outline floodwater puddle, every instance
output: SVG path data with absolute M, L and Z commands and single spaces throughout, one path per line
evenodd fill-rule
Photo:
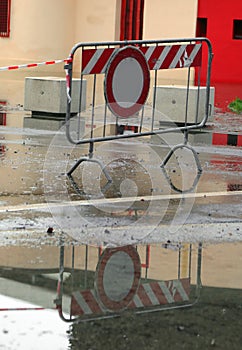
M 111 332 L 116 323 L 115 318 L 119 316 L 129 322 L 136 322 L 140 325 L 147 317 L 151 319 L 154 311 L 159 312 L 160 318 L 167 317 L 174 310 L 190 309 L 196 316 L 199 323 L 199 304 L 203 299 L 203 292 L 208 299 L 211 295 L 210 306 L 219 306 L 224 295 L 224 301 L 221 305 L 221 312 L 227 312 L 227 302 L 231 306 L 242 302 L 242 298 L 234 297 L 242 288 L 241 266 L 242 260 L 242 243 L 202 244 L 178 244 L 169 241 L 157 244 L 107 248 L 68 243 L 63 236 L 58 246 L 24 247 L 18 246 L 0 247 L 0 316 L 3 335 L 0 341 L 2 347 L 12 343 L 12 350 L 16 345 L 14 335 L 18 335 L 19 348 L 31 349 L 29 336 L 32 342 L 38 342 L 37 350 L 43 347 L 48 333 L 49 342 L 56 344 L 55 349 L 67 349 L 74 339 L 83 342 L 83 346 L 88 343 L 88 336 L 78 336 L 71 325 L 76 320 L 88 322 L 92 328 L 94 321 L 102 320 L 104 326 L 107 318 L 114 318 L 113 325 L 108 326 Z M 97 344 L 93 334 L 93 347 Z M 11 328 L 11 322 L 16 326 Z M 25 327 L 20 326 L 24 323 Z

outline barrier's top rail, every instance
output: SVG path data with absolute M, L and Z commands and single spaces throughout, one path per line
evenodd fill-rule
M 134 40 L 116 41 L 94 42 L 82 42 L 78 43 L 74 46 L 70 52 L 69 60 L 71 58 L 72 58 L 78 48 L 87 47 L 116 46 L 121 46 L 119 47 L 130 45 L 140 45 L 163 44 L 163 45 L 171 43 L 179 43 L 177 42 L 184 43 L 206 42 L 207 45 L 211 54 L 212 54 L 212 47 L 211 43 L 209 39 L 205 37 L 198 37 L 194 38 L 176 38 L 172 39 L 152 40 Z
M 78 43 L 72 49 L 69 56 L 69 60 L 65 67 L 67 79 L 67 92 L 68 98 L 66 118 L 66 131 L 68 140 L 75 144 L 92 143 L 102 141 L 143 136 L 173 132 L 177 130 L 184 131 L 203 127 L 206 123 L 209 113 L 210 82 L 212 53 L 212 47 L 210 41 L 206 38 L 184 38 L 180 39 L 150 40 L 135 40 L 123 41 Z M 185 100 L 184 120 L 182 126 L 173 125 L 161 128 L 156 112 L 157 102 L 157 89 L 164 78 L 158 75 L 161 70 L 183 69 L 187 71 L 185 84 L 186 89 Z M 79 105 L 75 120 L 72 109 L 74 88 L 73 81 L 74 57 L 79 50 L 80 56 L 80 66 Z M 207 51 L 206 68 L 206 81 L 205 85 L 206 93 L 202 120 L 198 120 L 200 97 L 200 78 L 203 61 L 204 47 L 205 45 Z M 198 69 L 196 109 L 194 118 L 195 122 L 188 123 L 188 111 L 190 103 L 190 89 L 194 84 L 191 68 Z M 92 85 L 89 77 L 87 92 L 91 95 L 89 99 L 91 107 L 89 113 L 83 102 L 84 76 L 94 76 Z M 131 132 L 118 134 L 119 126 L 132 125 Z M 96 103 L 103 85 L 103 109 Z M 116 125 L 116 129 L 111 134 L 106 125 Z M 103 130 L 102 135 L 95 132 L 98 124 Z M 99 75 L 104 76 L 102 85 L 98 83 Z M 89 124 L 88 134 L 83 123 Z M 167 120 L 167 116 L 163 115 L 163 119 Z M 148 104 L 150 110 L 146 109 Z M 160 110 L 160 115 L 164 112 Z

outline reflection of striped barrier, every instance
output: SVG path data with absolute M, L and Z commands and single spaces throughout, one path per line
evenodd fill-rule
M 133 300 L 129 306 L 129 308 L 148 307 L 156 306 L 161 305 L 168 304 L 181 301 L 188 301 L 190 292 L 190 282 L 188 278 L 185 279 L 166 281 L 146 283 L 147 284 L 141 284 Z
M 19 307 L 15 308 L 0 308 L 0 311 L 4 311 L 2 312 L 9 311 L 33 311 L 46 310 L 46 308 L 40 307 Z
M 145 307 L 149 307 L 169 304 L 177 302 L 185 302 L 189 300 L 190 288 L 190 282 L 189 278 L 183 278 L 185 279 L 165 281 L 145 283 L 140 285 L 132 301 L 127 307 L 131 309 Z M 98 314 L 108 311 L 101 303 L 97 297 L 94 290 L 86 290 L 84 291 L 76 291 L 72 294 L 71 305 L 71 316 Z
M 233 146 L 237 146 L 241 147 L 242 145 L 242 135 L 228 133 L 224 134 L 220 133 L 213 133 L 212 140 L 212 144 L 215 145 L 221 145 L 225 146 L 228 145 Z
M 126 133 L 128 132 L 133 133 L 137 133 L 139 128 L 138 127 L 137 125 L 117 125 L 117 134 L 124 134 L 126 131 Z
M 94 290 L 87 290 L 85 291 L 79 291 L 73 292 L 71 302 L 71 315 L 73 316 L 82 315 L 99 314 L 103 312 L 104 310 L 97 298 L 95 294 Z

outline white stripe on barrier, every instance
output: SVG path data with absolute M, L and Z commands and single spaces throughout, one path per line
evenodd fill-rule
M 151 284 L 143 284 L 143 287 L 153 306 L 154 305 L 160 305 L 160 303 L 152 289 L 150 285 Z
M 151 46 L 150 46 L 147 51 L 146 50 L 145 56 L 147 60 L 148 62 L 151 57 L 154 51 L 155 47 Z
M 158 282 L 158 284 L 166 298 L 168 303 L 173 303 L 174 301 L 174 299 L 170 292 L 170 291 L 165 282 L 161 281 L 162 282 Z
M 178 63 L 180 60 L 185 50 L 187 45 L 182 45 L 178 50 L 171 63 L 169 67 L 170 68 L 175 68 Z M 180 65 L 181 68 L 184 65 Z
M 85 74 L 89 74 L 96 64 L 100 58 L 103 53 L 105 49 L 97 49 L 93 56 L 91 58 L 87 65 L 83 70 L 82 73 Z M 107 62 L 106 63 L 107 65 Z
M 184 288 L 182 284 L 179 280 L 176 281 L 175 279 L 173 282 L 173 285 L 179 293 L 184 301 L 188 301 L 189 299 L 189 298 L 186 292 L 185 292 Z
M 77 302 L 81 307 L 85 315 L 86 314 L 91 314 L 93 313 L 88 304 L 85 300 L 82 295 L 79 291 L 75 291 L 77 292 L 73 292 L 73 296 L 76 300 Z
M 157 61 L 153 68 L 154 70 L 158 70 L 162 65 L 164 61 L 172 47 L 173 46 L 166 46 L 162 52 L 157 60 Z M 157 48 L 155 47 L 152 49 L 154 50 Z
M 192 63 L 194 59 L 201 48 L 202 44 L 196 44 L 193 49 L 189 57 L 188 56 L 189 64 L 189 66 L 191 61 Z
M 135 304 L 135 307 L 140 308 L 138 307 L 143 307 L 144 306 L 138 294 L 136 294 L 133 299 L 133 303 Z

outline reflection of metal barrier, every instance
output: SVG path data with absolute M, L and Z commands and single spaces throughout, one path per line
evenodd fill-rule
M 188 130 L 204 127 L 209 116 L 210 76 L 212 56 L 211 42 L 204 38 L 156 40 L 146 41 L 142 40 L 136 41 L 92 43 L 80 43 L 72 48 L 68 62 L 65 66 L 67 79 L 67 89 L 68 101 L 66 119 L 66 134 L 69 141 L 76 145 L 89 144 L 89 156 L 80 158 L 68 172 L 69 177 L 83 161 L 94 161 L 99 164 L 108 182 L 112 181 L 103 164 L 98 160 L 93 160 L 94 144 L 98 142 L 165 134 L 165 133 L 184 132 L 184 144 L 175 146 L 170 152 L 161 166 L 165 166 L 167 161 L 177 148 L 184 148 L 188 140 Z M 181 121 L 178 126 L 172 118 L 157 110 L 158 95 L 157 91 L 160 84 L 171 85 L 185 85 L 186 89 L 184 105 L 184 110 L 180 112 L 181 116 Z M 71 113 L 74 67 L 78 64 L 80 58 L 81 64 L 79 112 L 74 118 Z M 91 108 L 83 112 L 82 89 L 84 77 L 87 81 L 87 103 Z M 206 86 L 202 88 L 200 82 L 200 69 L 206 69 L 207 77 Z M 195 105 L 195 113 L 192 123 L 188 118 L 189 109 L 191 104 Z M 206 50 L 208 59 L 202 68 L 202 54 Z M 196 153 L 192 152 L 196 161 L 198 175 L 201 169 Z M 197 85 L 194 88 L 194 73 L 196 69 Z M 205 90 L 205 98 L 201 98 L 201 89 Z M 190 93 L 191 89 L 196 91 L 195 97 Z M 159 100 L 159 106 L 163 102 Z
M 192 306 L 198 301 L 201 285 L 201 266 L 202 244 L 198 245 L 197 253 L 191 244 L 177 245 L 168 243 L 161 245 L 143 246 L 128 246 L 112 248 L 106 248 L 103 252 L 100 248 L 86 245 L 60 248 L 60 277 L 58 283 L 56 305 L 61 318 L 65 321 L 70 322 L 77 320 L 87 321 L 118 316 L 123 310 L 132 310 L 136 313 L 146 313 L 166 309 Z M 72 264 L 71 276 L 64 281 L 65 265 L 66 261 Z M 65 302 L 69 302 L 69 316 L 63 314 L 62 310 L 68 308 Z M 147 263 L 142 263 L 143 258 Z

